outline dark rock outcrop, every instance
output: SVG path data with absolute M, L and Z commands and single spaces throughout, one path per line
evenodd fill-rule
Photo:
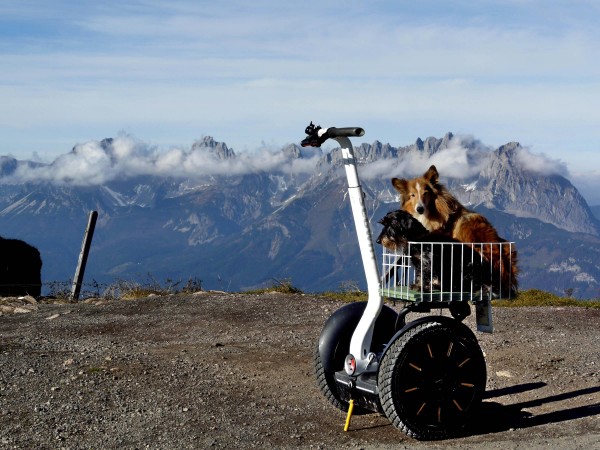
M 41 275 L 42 261 L 39 251 L 34 247 L 21 240 L 13 239 L 7 239 L 0 237 L 0 296 L 6 297 L 11 296 L 29 295 L 35 297 L 39 297 L 41 293 Z

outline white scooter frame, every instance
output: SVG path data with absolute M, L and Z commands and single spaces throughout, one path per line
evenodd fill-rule
M 349 137 L 359 137 L 364 135 L 364 129 L 359 127 L 341 128 L 315 129 L 316 135 L 324 141 L 328 138 L 333 138 L 338 142 L 341 148 L 348 185 L 348 192 L 361 255 L 367 283 L 368 299 L 366 308 L 352 336 L 350 344 L 350 353 L 346 360 L 345 369 L 348 375 L 359 375 L 365 372 L 377 372 L 377 364 L 376 355 L 370 352 L 374 326 L 382 307 L 384 300 L 380 293 L 381 289 L 379 272 L 374 250 L 370 225 L 364 201 L 364 196 L 358 175 L 356 161 L 353 148 Z

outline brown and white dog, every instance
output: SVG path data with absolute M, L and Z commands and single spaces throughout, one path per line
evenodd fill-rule
M 401 208 L 409 213 L 415 218 L 430 232 L 447 236 L 451 240 L 467 243 L 502 243 L 507 242 L 499 236 L 496 230 L 485 217 L 466 208 L 439 182 L 439 173 L 433 164 L 423 176 L 408 180 L 404 179 L 392 178 L 392 184 L 401 195 Z M 513 246 L 505 245 L 472 245 L 474 249 L 482 254 L 484 258 L 491 262 L 495 273 L 499 274 L 499 283 L 502 287 L 501 296 L 507 295 L 507 286 L 512 296 L 516 293 L 518 285 L 517 278 L 517 254 Z

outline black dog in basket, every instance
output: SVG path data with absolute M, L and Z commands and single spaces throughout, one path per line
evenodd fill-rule
M 402 254 L 410 254 L 411 263 L 415 269 L 416 281 L 410 288 L 429 292 L 433 291 L 458 292 L 479 290 L 483 283 L 480 275 L 484 273 L 482 269 L 480 254 L 472 249 L 445 235 L 428 232 L 423 225 L 408 212 L 401 210 L 397 210 L 388 213 L 378 222 L 384 226 L 376 242 L 390 250 Z M 388 281 L 394 274 L 388 273 L 385 280 Z

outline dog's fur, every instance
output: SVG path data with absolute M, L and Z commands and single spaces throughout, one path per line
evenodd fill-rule
M 401 195 L 401 208 L 412 215 L 416 219 L 430 232 L 464 243 L 497 243 L 506 241 L 499 236 L 496 230 L 487 219 L 480 214 L 467 210 L 439 181 L 439 173 L 433 164 L 423 176 L 408 180 L 393 178 L 391 183 Z M 494 272 L 498 274 L 503 291 L 508 287 L 512 295 L 516 293 L 518 285 L 517 280 L 517 255 L 515 250 L 506 245 L 502 247 L 502 255 L 499 254 L 498 246 L 474 246 L 475 250 L 481 253 L 486 260 L 492 262 Z M 503 297 L 508 292 L 499 292 Z
M 417 279 L 411 288 L 426 291 L 442 289 L 446 291 L 460 292 L 468 286 L 476 290 L 480 288 L 483 281 L 481 275 L 486 273 L 478 262 L 471 252 L 463 252 L 459 246 L 454 245 L 457 241 L 439 233 L 430 233 L 420 222 L 407 212 L 402 210 L 391 211 L 379 221 L 383 228 L 376 242 L 393 251 L 408 254 L 408 241 L 413 243 L 410 247 L 411 262 L 416 271 Z
M 376 242 L 391 250 L 402 252 L 406 252 L 409 241 L 420 241 L 422 236 L 429 234 L 426 228 L 408 212 L 400 210 L 388 212 L 379 222 L 384 227 L 376 240 Z

